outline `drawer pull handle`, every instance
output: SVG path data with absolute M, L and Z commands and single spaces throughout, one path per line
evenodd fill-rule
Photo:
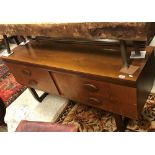
M 23 69 L 22 72 L 23 74 L 27 76 L 31 76 L 31 71 L 27 69 Z
M 29 80 L 28 84 L 33 85 L 31 86 L 35 86 L 39 83 L 35 80 Z
M 88 97 L 88 102 L 95 104 L 100 104 L 101 102 L 101 101 L 95 98 L 91 97 L 89 99 Z
M 97 91 L 98 89 L 95 85 L 87 83 L 88 84 L 84 84 L 84 87 L 88 90 L 93 91 Z

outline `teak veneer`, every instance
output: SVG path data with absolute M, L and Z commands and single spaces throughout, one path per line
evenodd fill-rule
M 146 47 L 147 54 L 145 59 L 130 60 L 130 65 L 137 66 L 140 68 L 131 76 L 119 72 L 122 67 L 122 62 L 120 52 L 114 51 L 106 51 L 102 45 L 86 45 L 58 43 L 47 41 L 32 41 L 24 46 L 19 46 L 13 50 L 14 53 L 8 57 L 3 57 L 3 60 L 10 69 L 16 78 L 18 82 L 32 88 L 39 89 L 49 93 L 63 96 L 75 101 L 105 110 L 115 113 L 117 119 L 119 115 L 134 119 L 139 119 L 143 107 L 146 101 L 153 84 L 154 76 L 155 59 L 154 54 L 153 47 Z M 119 130 L 122 130 L 122 126 L 118 124 L 118 118 L 116 123 Z M 122 79 L 118 77 L 122 74 L 126 77 Z M 128 52 L 132 51 L 129 47 Z

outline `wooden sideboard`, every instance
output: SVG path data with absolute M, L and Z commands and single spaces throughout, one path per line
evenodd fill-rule
M 13 50 L 13 54 L 7 57 L 3 56 L 2 58 L 13 74 L 18 82 L 31 88 L 39 89 L 49 93 L 62 96 L 78 102 L 102 109 L 114 113 L 118 130 L 123 131 L 124 125 L 123 118 L 126 117 L 134 119 L 138 119 L 152 87 L 154 79 L 155 58 L 154 54 L 153 47 L 146 47 L 146 59 L 138 59 L 130 60 L 130 65 L 137 66 L 138 70 L 132 75 L 119 72 L 122 67 L 122 61 L 120 52 L 111 50 L 112 51 L 106 51 L 101 44 L 72 44 L 60 43 L 44 40 L 40 41 L 35 39 L 24 46 L 20 45 Z M 128 50 L 128 54 L 132 51 L 131 46 Z

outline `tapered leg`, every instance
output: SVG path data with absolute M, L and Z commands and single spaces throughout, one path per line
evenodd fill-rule
M 125 117 L 124 119 L 121 115 L 115 114 L 114 115 L 114 116 L 117 128 L 117 131 L 122 132 L 124 132 L 128 123 L 129 119 Z
M 123 132 L 124 130 L 124 122 L 121 115 L 114 114 L 116 124 L 117 128 L 117 131 Z

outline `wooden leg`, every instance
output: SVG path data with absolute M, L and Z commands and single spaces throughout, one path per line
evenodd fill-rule
M 128 120 L 128 118 L 123 118 L 121 115 L 115 114 L 114 115 L 117 128 L 117 131 L 122 132 L 124 132 L 128 123 L 129 118 Z

